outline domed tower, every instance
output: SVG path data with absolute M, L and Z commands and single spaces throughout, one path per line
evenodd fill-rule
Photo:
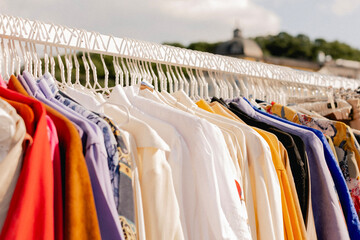
M 262 59 L 263 57 L 263 53 L 261 49 L 256 42 L 250 39 L 243 38 L 241 30 L 239 28 L 235 28 L 233 32 L 233 38 L 230 40 L 222 43 L 216 48 L 215 53 L 217 54 L 231 56 L 244 58 L 248 57 L 258 59 Z

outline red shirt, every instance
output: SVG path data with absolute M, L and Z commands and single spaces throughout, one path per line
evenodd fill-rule
M 51 160 L 49 140 L 47 134 L 46 111 L 43 105 L 38 101 L 24 96 L 16 92 L 0 87 L 0 96 L 7 99 L 27 104 L 34 111 L 35 132 L 31 135 L 33 138 L 33 143 L 27 149 L 24 157 L 23 164 L 17 184 L 12 198 L 4 225 L 0 235 L 0 239 L 39 239 L 54 240 L 54 181 L 53 168 Z M 25 117 L 25 124 L 28 120 Z

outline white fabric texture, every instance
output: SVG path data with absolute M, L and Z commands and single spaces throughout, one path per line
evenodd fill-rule
M 7 139 L 7 144 L 9 149 L 7 152 L 1 153 L 5 156 L 1 158 L 0 165 L 0 229 L 2 229 L 7 213 L 16 184 L 20 173 L 23 157 L 23 151 L 22 144 L 25 138 L 26 134 L 26 128 L 23 119 L 19 116 L 14 108 L 4 100 L 0 99 L 0 135 L 2 140 L 5 140 L 5 137 L 10 137 Z
M 204 117 L 208 120 L 221 126 L 235 133 L 239 138 L 238 142 L 242 142 L 243 163 L 239 164 L 241 168 L 244 179 L 244 184 L 246 204 L 253 239 L 284 239 L 284 232 L 281 199 L 281 191 L 279 182 L 271 156 L 271 152 L 267 143 L 257 132 L 247 125 L 224 117 L 216 114 L 212 114 L 200 108 L 189 99 L 185 93 L 179 91 L 175 94 L 176 100 L 190 108 L 197 114 Z
M 183 164 L 186 168 L 183 185 L 190 186 L 186 190 L 189 209 L 185 210 L 185 214 L 191 214 L 193 220 L 187 223 L 188 239 L 246 239 L 246 234 L 239 223 L 243 221 L 241 214 L 241 206 L 234 179 L 235 173 L 229 165 L 232 161 L 228 151 L 221 152 L 227 148 L 221 131 L 217 127 L 204 120 L 165 105 L 137 96 L 136 91 L 134 87 L 128 87 L 125 91 L 132 105 L 140 109 L 146 113 L 171 124 L 181 133 L 190 151 L 190 159 L 183 159 Z M 110 98 L 110 102 L 114 95 L 124 90 L 120 88 L 115 87 Z M 211 146 L 208 142 L 216 142 L 217 146 Z M 224 162 L 218 160 L 226 158 Z

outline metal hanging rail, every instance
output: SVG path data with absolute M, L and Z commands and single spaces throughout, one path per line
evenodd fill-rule
M 360 80 L 327 75 L 297 70 L 287 67 L 250 61 L 208 53 L 196 51 L 153 43 L 126 38 L 121 38 L 64 26 L 25 19 L 18 17 L 4 15 L 0 15 L 0 38 L 30 42 L 42 45 L 75 50 L 114 56 L 148 61 L 151 62 L 191 68 L 195 68 L 210 71 L 216 71 L 249 77 L 276 80 L 289 84 L 300 85 L 306 85 L 339 88 L 345 88 L 356 89 L 360 84 Z

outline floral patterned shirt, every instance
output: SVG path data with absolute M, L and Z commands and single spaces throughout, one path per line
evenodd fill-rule
M 360 175 L 359 171 L 360 159 L 360 147 L 350 127 L 341 122 L 318 118 L 299 113 L 288 107 L 276 103 L 266 108 L 268 112 L 295 123 L 319 130 L 327 136 L 330 137 L 334 144 L 339 165 L 345 179 L 356 210 L 360 217 Z

